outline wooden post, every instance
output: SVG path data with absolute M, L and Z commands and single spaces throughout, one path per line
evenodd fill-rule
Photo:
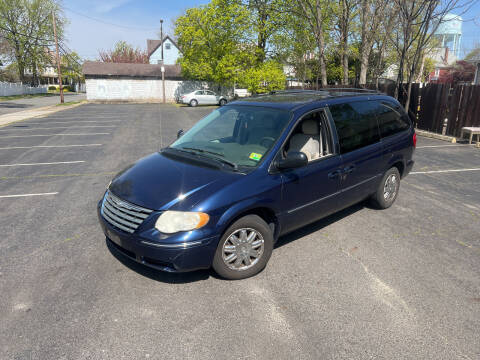
M 58 76 L 59 81 L 60 97 L 60 101 L 63 105 L 64 101 L 64 98 L 62 82 L 61 66 L 59 53 L 58 40 L 56 29 L 56 23 L 54 11 L 52 11 L 52 18 L 54 34 L 56 49 L 56 57 Z

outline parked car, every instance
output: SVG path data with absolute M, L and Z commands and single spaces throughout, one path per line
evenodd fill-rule
M 414 163 L 412 156 L 417 142 L 414 128 L 402 106 L 391 97 L 369 93 L 321 92 L 285 92 L 237 101 L 215 110 L 197 123 L 168 147 L 140 160 L 117 175 L 110 184 L 98 206 L 99 220 L 111 249 L 156 269 L 177 272 L 213 267 L 218 274 L 229 279 L 240 279 L 254 275 L 266 266 L 278 237 L 366 199 L 381 209 L 389 208 L 398 196 L 401 179 L 409 173 Z
M 187 104 L 193 107 L 200 105 L 218 105 L 222 106 L 227 104 L 227 97 L 220 95 L 215 94 L 213 91 L 205 90 L 197 90 L 190 93 L 182 95 L 180 99 L 182 103 Z

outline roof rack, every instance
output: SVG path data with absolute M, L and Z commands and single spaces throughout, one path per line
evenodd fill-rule
M 325 90 L 330 91 L 343 91 L 360 92 L 377 93 L 381 93 L 379 91 L 370 89 L 360 88 L 325 88 Z
M 274 90 L 262 95 L 288 94 L 297 93 L 310 93 L 314 94 L 316 93 L 320 93 L 324 94 L 330 92 L 342 92 L 359 93 L 363 93 L 382 94 L 380 91 L 368 89 L 360 88 L 321 88 L 317 90 L 292 89 L 290 90 Z

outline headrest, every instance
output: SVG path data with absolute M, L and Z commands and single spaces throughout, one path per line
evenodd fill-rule
M 310 119 L 302 122 L 302 130 L 303 134 L 310 135 L 319 135 L 319 131 L 318 122 L 312 119 Z

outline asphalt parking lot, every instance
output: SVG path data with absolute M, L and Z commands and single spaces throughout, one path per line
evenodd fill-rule
M 113 255 L 107 247 L 96 217 L 96 205 L 113 175 L 132 162 L 170 143 L 180 128 L 186 129 L 214 108 L 208 107 L 191 108 L 157 104 L 117 105 L 88 104 L 40 118 L 15 123 L 0 129 L 0 359 L 13 359 L 318 359 L 479 359 L 480 352 L 480 150 L 468 145 L 455 144 L 419 137 L 413 173 L 403 180 L 397 202 L 390 209 L 381 211 L 359 204 L 281 238 L 266 269 L 255 277 L 240 281 L 223 281 L 209 271 L 180 274 L 159 273 Z

